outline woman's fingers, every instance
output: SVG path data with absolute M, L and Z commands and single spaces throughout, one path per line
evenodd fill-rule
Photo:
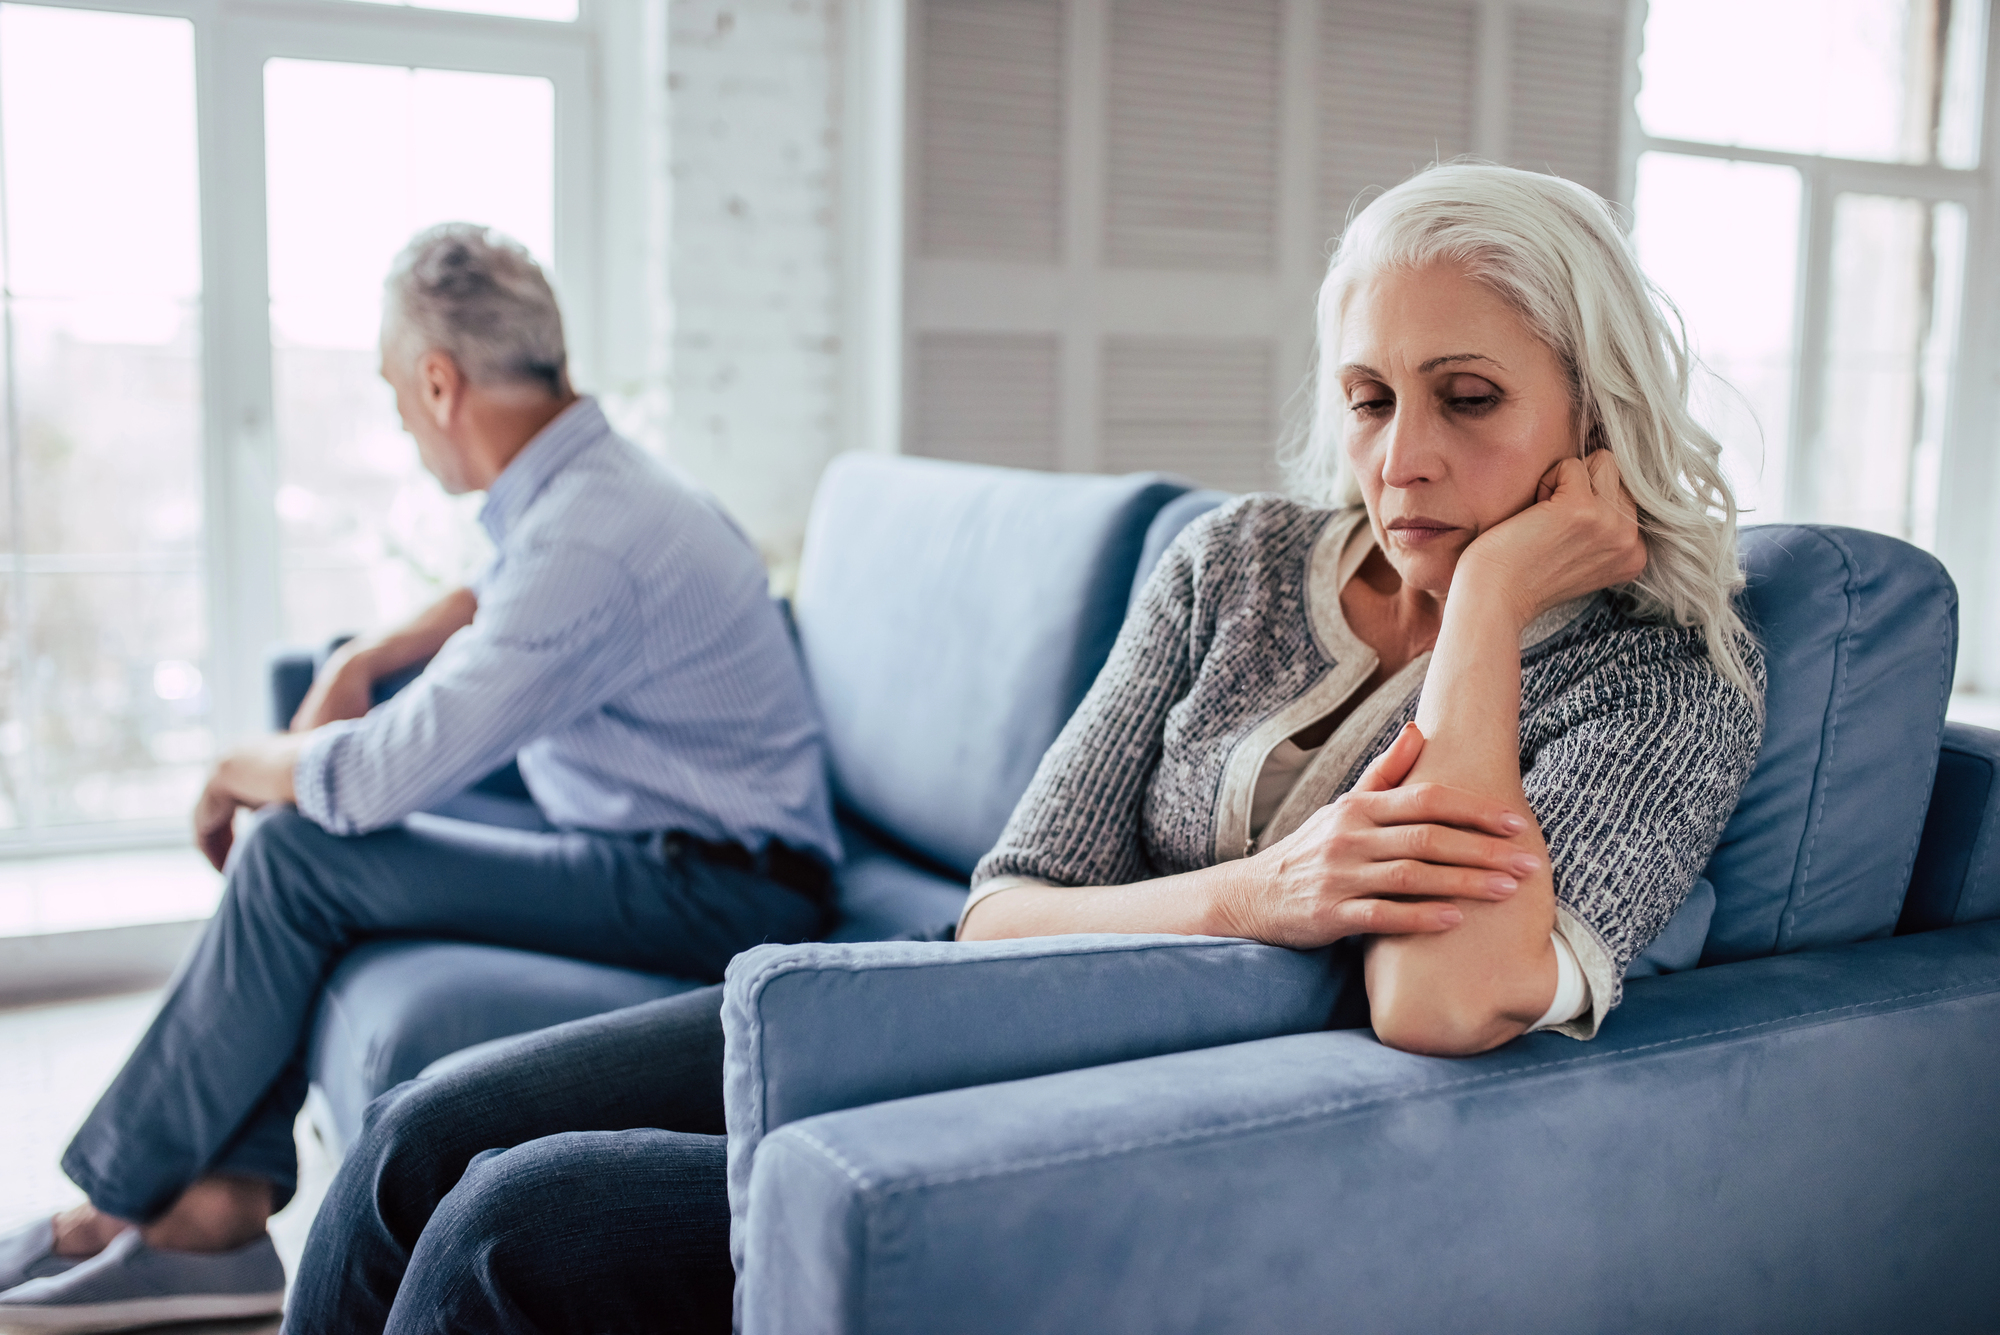
M 1356 845 L 1378 863 L 1403 860 L 1503 874 L 1517 878 L 1532 876 L 1544 868 L 1542 859 L 1502 839 L 1440 825 L 1421 824 L 1393 826 L 1355 834 Z
M 1526 830 L 1528 823 L 1524 817 L 1490 798 L 1445 785 L 1422 783 L 1366 795 L 1359 803 L 1368 819 L 1377 826 L 1432 825 L 1451 826 L 1506 838 Z
M 1367 767 L 1354 786 L 1353 792 L 1379 792 L 1391 790 L 1401 784 L 1414 766 L 1422 751 L 1425 739 L 1415 722 L 1405 724 L 1388 748 Z
M 1470 867 L 1439 865 L 1413 859 L 1399 859 L 1368 864 L 1357 871 L 1353 881 L 1360 895 L 1432 900 L 1460 899 L 1498 901 L 1513 895 L 1519 889 L 1520 879 L 1509 873 Z
M 1463 912 L 1453 904 L 1441 901 L 1409 902 L 1376 898 L 1355 898 L 1342 901 L 1334 910 L 1332 926 L 1340 936 L 1359 935 L 1402 935 L 1443 932 L 1457 926 L 1463 921 Z

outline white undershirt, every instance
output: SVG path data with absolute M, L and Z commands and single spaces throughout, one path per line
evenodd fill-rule
M 1253 790 L 1250 823 L 1250 834 L 1255 840 L 1276 813 L 1318 750 L 1302 749 L 1287 737 L 1272 750 L 1260 771 Z M 1558 931 L 1550 934 L 1557 961 L 1558 977 L 1555 994 L 1546 1013 L 1530 1028 L 1531 1032 L 1565 1023 L 1588 1011 L 1591 999 L 1589 985 L 1574 952 Z

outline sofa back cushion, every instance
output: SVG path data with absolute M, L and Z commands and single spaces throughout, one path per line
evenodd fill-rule
M 1108 477 L 1048 474 L 905 457 L 851 454 L 835 459 L 821 481 L 808 526 L 795 607 L 799 642 L 825 723 L 837 798 L 847 813 L 913 851 L 965 876 L 996 839 L 1040 759 L 1095 677 L 1116 637 L 1147 528 L 1160 508 L 1188 488 L 1155 475 Z
M 1743 532 L 1746 611 L 1764 646 L 1769 675 L 1765 732 L 1758 763 L 1706 872 L 1717 896 L 1702 963 L 1723 962 L 1890 935 L 1894 931 L 1923 829 L 1951 686 L 1957 635 L 1955 587 L 1937 560 L 1894 537 L 1820 525 L 1765 525 Z

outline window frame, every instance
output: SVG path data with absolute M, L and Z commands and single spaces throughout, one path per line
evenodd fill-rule
M 279 458 L 274 423 L 263 102 L 265 61 L 290 58 L 548 77 L 554 90 L 554 251 L 572 364 L 581 383 L 592 383 L 602 339 L 600 289 L 602 103 L 600 70 L 616 21 L 607 0 L 581 0 L 575 21 L 513 18 L 346 0 L 8 0 L 45 7 L 186 19 L 193 24 L 201 286 L 203 586 L 209 637 L 204 668 L 217 750 L 268 729 L 265 674 L 269 651 L 281 641 L 282 552 L 275 504 Z M 0 858 L 182 841 L 185 821 L 163 820 L 0 830 Z
M 1961 204 L 1968 214 L 1966 263 L 1944 430 L 1934 551 L 1959 586 L 1960 635 L 1956 691 L 2000 696 L 2000 550 L 1991 517 L 2000 507 L 2000 471 L 1995 468 L 1995 420 L 2000 408 L 2000 311 L 2000 175 L 1993 164 L 2000 147 L 2000 29 L 1991 0 L 1981 0 L 1980 151 L 1972 168 L 1862 160 L 1655 136 L 1646 132 L 1634 106 L 1627 123 L 1628 180 L 1642 155 L 1651 152 L 1790 167 L 1800 176 L 1799 243 L 1793 319 L 1793 389 L 1787 434 L 1781 442 L 1786 519 L 1806 513 L 1813 461 L 1810 454 L 1823 409 L 1825 357 L 1831 316 L 1833 231 L 1837 199 L 1844 194 L 1881 195 Z M 1646 0 L 1633 0 L 1633 32 L 1642 35 Z

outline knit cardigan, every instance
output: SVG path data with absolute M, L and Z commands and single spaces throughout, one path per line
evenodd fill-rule
M 1277 742 L 1333 712 L 1375 672 L 1377 657 L 1352 634 L 1339 607 L 1339 589 L 1372 547 L 1361 510 L 1329 511 L 1260 493 L 1239 498 L 1191 524 L 1159 561 L 1097 680 L 1045 756 L 996 845 L 974 868 L 974 898 L 1017 878 L 1061 886 L 1124 884 L 1204 867 L 1252 853 L 1248 809 L 1257 775 Z M 1558 903 L 1557 925 L 1591 983 L 1592 1009 L 1560 1029 L 1587 1039 L 1621 997 L 1623 972 L 1674 915 L 1711 853 L 1757 758 L 1762 710 L 1715 671 L 1700 631 L 1640 620 L 1600 593 L 1550 611 L 1523 633 L 1520 760 L 1524 791 L 1548 845 Z M 1352 784 L 1415 713 L 1429 656 L 1422 656 L 1358 703 L 1310 764 L 1260 837 L 1274 843 Z M 1763 658 L 1752 645 L 1750 666 L 1761 691 Z

